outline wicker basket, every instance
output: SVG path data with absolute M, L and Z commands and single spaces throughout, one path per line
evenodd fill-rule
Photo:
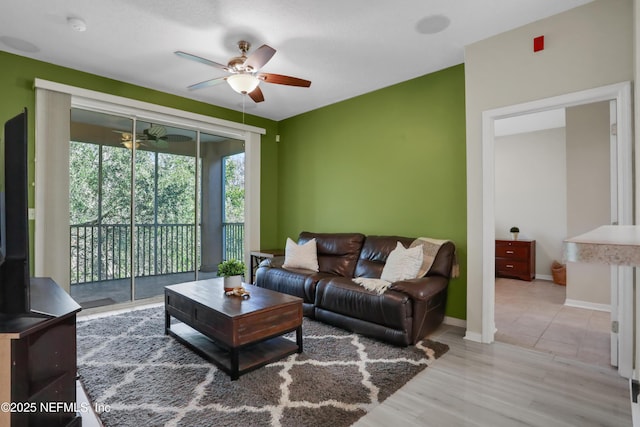
M 560 263 L 554 260 L 551 267 L 553 282 L 559 285 L 566 286 L 566 265 Z

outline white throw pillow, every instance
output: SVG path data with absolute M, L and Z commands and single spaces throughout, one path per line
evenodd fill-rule
M 381 275 L 381 279 L 392 283 L 398 281 L 416 278 L 423 261 L 423 251 L 422 246 L 417 246 L 406 250 L 400 242 L 397 242 L 397 246 L 389 255 Z
M 287 238 L 285 250 L 285 259 L 283 267 L 288 268 L 297 268 L 315 271 L 319 271 L 319 266 L 317 256 L 317 250 L 316 239 L 314 238 L 303 244 L 299 245 L 289 238 Z

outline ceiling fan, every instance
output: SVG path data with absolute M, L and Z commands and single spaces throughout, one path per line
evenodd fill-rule
M 192 140 L 189 136 L 174 134 L 167 134 L 167 130 L 164 126 L 152 124 L 149 128 L 143 129 L 142 132 L 135 134 L 135 140 L 136 148 L 138 148 L 142 145 L 147 145 L 146 142 L 159 148 L 167 148 L 170 142 L 183 142 Z M 134 142 L 134 138 L 131 132 L 115 130 L 113 131 L 121 134 L 121 144 L 130 149 Z
M 265 73 L 258 72 L 275 54 L 276 50 L 266 44 L 261 46 L 248 56 L 247 55 L 251 45 L 248 41 L 240 40 L 238 45 L 241 55 L 233 58 L 225 65 L 194 55 L 180 51 L 173 52 L 178 56 L 218 68 L 230 72 L 230 76 L 219 77 L 194 84 L 188 87 L 190 91 L 216 85 L 225 81 L 238 93 L 247 94 L 255 103 L 264 101 L 264 96 L 258 84 L 262 81 L 268 83 L 304 87 L 310 87 L 311 81 L 279 74 Z

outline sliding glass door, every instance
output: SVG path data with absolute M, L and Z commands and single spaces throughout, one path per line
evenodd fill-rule
M 197 131 L 137 121 L 136 127 L 140 142 L 135 156 L 134 219 L 134 264 L 136 268 L 134 287 L 135 299 L 147 298 L 162 294 L 165 285 L 195 280 L 197 267 L 196 252 L 198 231 L 197 227 L 197 216 L 199 199 L 196 195 L 196 187 Z
M 162 295 L 165 285 L 214 277 L 218 263 L 224 259 L 244 257 L 244 142 L 196 130 L 79 109 L 71 109 L 70 185 L 71 294 L 84 308 L 153 297 Z
M 201 181 L 201 227 L 202 231 L 201 260 L 201 278 L 207 278 L 215 271 L 219 262 L 223 260 L 234 259 L 243 260 L 245 243 L 244 204 L 245 194 L 244 171 L 244 141 L 222 137 L 206 133 L 200 133 Z
M 133 123 L 131 119 L 74 109 L 72 113 L 71 139 L 69 148 L 70 170 L 69 176 L 71 265 L 70 277 L 71 295 L 86 308 L 131 300 L 131 227 L 131 178 L 132 150 L 127 144 L 130 133 L 120 131 L 100 132 L 95 129 L 108 122 L 114 129 L 132 129 Z

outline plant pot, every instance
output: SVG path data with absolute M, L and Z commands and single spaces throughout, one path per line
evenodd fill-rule
M 236 275 L 234 276 L 230 276 L 224 277 L 224 281 L 223 285 L 225 293 L 226 292 L 233 291 L 234 289 L 242 286 L 242 275 Z
M 517 240 L 518 238 L 518 234 L 519 233 L 515 232 L 510 233 L 512 234 L 512 238 L 513 240 Z

